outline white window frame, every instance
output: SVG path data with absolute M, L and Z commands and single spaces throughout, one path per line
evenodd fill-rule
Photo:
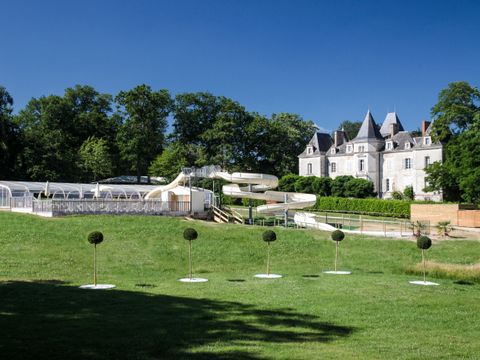
M 307 153 L 308 155 L 312 154 L 312 149 L 313 151 L 312 146 L 308 146 L 307 149 Z
M 408 170 L 412 169 L 412 158 L 405 158 L 404 161 L 404 169 Z
M 336 149 L 334 148 L 331 149 L 331 154 L 336 154 Z
M 337 164 L 336 162 L 332 162 L 331 165 L 331 173 L 336 173 L 337 171 Z
M 307 175 L 311 175 L 312 173 L 312 163 L 307 163 Z
M 385 185 L 385 190 L 386 192 L 390 192 L 391 190 L 391 186 L 390 179 L 388 178 L 386 178 Z
M 425 137 L 424 140 L 424 145 L 428 145 L 427 146 L 431 145 L 431 138 L 429 137 Z
M 425 156 L 424 159 L 424 163 L 426 169 L 430 164 L 431 166 L 431 157 L 429 156 Z
M 367 171 L 365 169 L 366 166 L 364 165 L 366 164 L 365 159 L 359 159 L 359 172 L 363 172 Z
M 358 152 L 363 152 L 361 153 L 365 152 L 365 146 L 363 145 L 359 145 L 358 148 Z
M 351 153 L 352 151 L 352 145 L 347 145 L 346 150 L 347 153 Z
M 392 150 L 393 148 L 393 142 L 391 141 L 387 141 L 386 144 L 386 150 Z
M 411 148 L 411 144 L 408 142 L 406 142 L 404 146 L 405 149 L 410 149 Z

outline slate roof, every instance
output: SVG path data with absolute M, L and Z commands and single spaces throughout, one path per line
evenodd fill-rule
M 358 133 L 356 137 L 352 140 L 353 142 L 357 141 L 376 140 L 383 140 L 383 138 L 379 131 L 371 113 L 369 109 L 368 111 Z
M 307 155 L 307 149 L 306 149 L 298 156 L 301 157 L 308 157 L 318 155 L 327 152 L 333 144 L 333 140 L 329 134 L 318 132 L 316 132 L 310 141 L 307 145 L 307 148 L 309 145 L 313 147 L 313 151 L 312 153 Z
M 397 112 L 391 112 L 387 114 L 385 119 L 380 129 L 380 132 L 383 137 L 387 137 L 390 133 L 390 125 L 393 124 L 397 124 L 397 131 L 404 131 L 404 128 L 399 119 L 396 113 Z

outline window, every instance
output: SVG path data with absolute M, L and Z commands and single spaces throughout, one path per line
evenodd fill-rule
M 426 145 L 430 145 L 431 143 L 431 138 L 429 137 L 425 137 L 424 140 L 424 144 Z
M 386 150 L 392 150 L 393 148 L 393 143 L 390 141 L 389 140 L 386 144 Z
M 352 145 L 347 145 L 347 150 L 346 148 L 347 153 L 353 152 L 352 151 Z
M 331 171 L 332 173 L 336 172 L 336 167 L 337 169 L 336 164 L 334 161 L 332 164 L 331 162 Z
M 359 162 L 359 171 L 365 171 L 365 161 L 364 159 L 360 159 Z
M 358 152 L 364 152 L 365 150 L 365 149 L 364 145 L 360 145 L 358 148 Z
M 311 154 L 312 152 L 312 147 L 310 146 L 308 147 L 307 148 L 307 154 Z
M 307 173 L 308 175 L 312 174 L 312 165 L 313 164 L 309 163 L 307 165 Z
M 411 145 L 410 147 L 411 144 L 408 142 L 406 143 L 405 144 L 405 149 L 410 149 Z
M 411 158 L 405 158 L 404 162 L 405 166 L 405 169 L 411 169 Z
M 390 179 L 386 178 L 388 179 L 386 179 L 385 188 L 388 193 L 390 190 Z
M 427 168 L 430 164 L 430 156 L 425 156 L 425 168 Z
M 336 149 L 334 148 L 331 149 L 331 154 L 335 154 L 336 153 Z

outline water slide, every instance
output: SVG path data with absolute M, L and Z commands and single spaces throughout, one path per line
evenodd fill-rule
M 262 213 L 272 213 L 294 209 L 300 209 L 312 206 L 316 203 L 316 196 L 312 194 L 276 191 L 269 190 L 278 187 L 278 178 L 272 175 L 253 173 L 242 173 L 238 172 L 230 173 L 211 168 L 214 170 L 206 171 L 199 177 L 204 177 L 214 179 L 222 179 L 230 183 L 223 186 L 222 190 L 225 195 L 237 198 L 243 198 L 270 201 L 274 201 L 277 203 L 262 205 L 257 207 L 257 212 Z M 176 187 L 181 183 L 185 183 L 189 176 L 182 171 L 170 184 L 157 187 L 146 195 L 145 199 L 161 198 L 161 193 L 172 189 Z

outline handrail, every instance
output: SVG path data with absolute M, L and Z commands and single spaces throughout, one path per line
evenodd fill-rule
M 225 212 L 219 208 L 213 205 L 212 204 L 212 208 L 214 215 L 216 215 L 220 218 L 225 222 L 228 223 L 229 221 L 230 215 Z
M 227 206 L 223 207 L 228 210 L 231 214 L 232 217 L 239 222 L 243 224 L 244 223 L 244 219 L 242 215 L 238 212 L 232 208 Z

